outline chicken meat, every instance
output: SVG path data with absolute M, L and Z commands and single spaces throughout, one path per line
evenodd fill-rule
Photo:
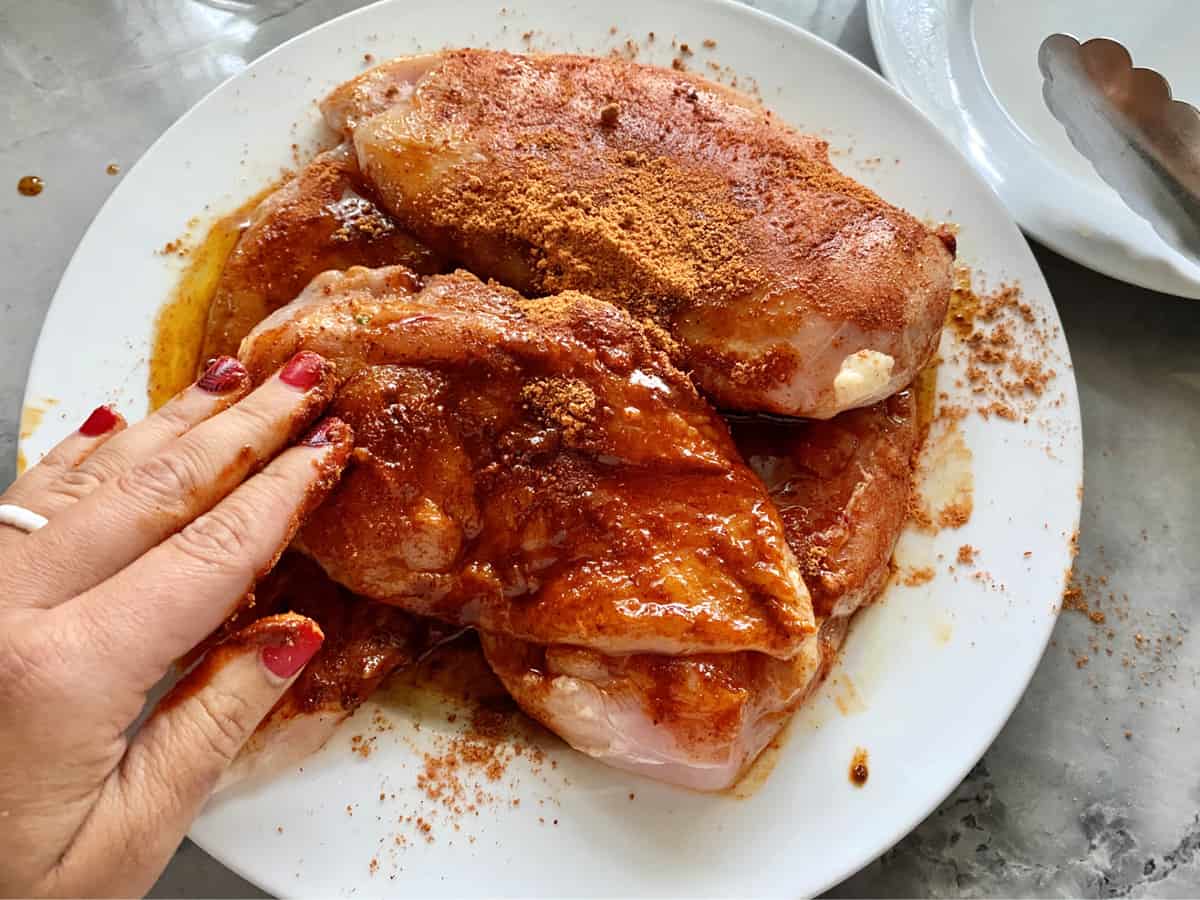
M 886 580 L 890 556 L 905 517 L 913 455 L 919 446 L 919 426 L 912 396 L 906 393 L 823 424 L 744 416 L 733 421 L 733 436 L 746 459 L 765 482 L 783 517 L 788 541 L 804 564 L 820 629 L 790 660 L 754 652 L 685 655 L 645 654 L 613 655 L 570 645 L 543 646 L 491 633 L 481 636 L 488 662 L 520 706 L 575 748 L 610 765 L 697 790 L 720 790 L 734 783 L 828 671 L 844 638 L 851 614 L 878 595 Z M 252 615 L 230 621 L 233 632 L 252 618 L 288 609 L 317 619 L 327 636 L 325 646 L 239 755 L 222 786 L 295 764 L 319 748 L 388 673 L 412 663 L 459 631 L 356 596 L 330 582 L 312 561 L 291 553 L 257 590 Z
M 299 533 L 295 546 L 316 560 L 331 577 L 358 594 L 444 621 L 535 644 L 568 645 L 608 654 L 651 653 L 678 655 L 750 651 L 790 661 L 815 631 L 811 602 L 779 516 L 762 483 L 741 460 L 727 427 L 668 357 L 675 347 L 668 335 L 606 302 L 572 292 L 531 300 L 462 272 L 421 279 L 403 267 L 323 273 L 294 302 L 263 321 L 243 342 L 240 355 L 254 379 L 264 378 L 301 348 L 317 351 L 337 364 L 342 384 L 329 411 L 353 426 L 357 445 L 340 485 Z
M 210 304 L 200 360 L 236 353 L 243 337 L 268 314 L 291 301 L 320 272 L 357 265 L 372 266 L 403 264 L 418 272 L 431 273 L 442 269 L 442 259 L 400 228 L 380 208 L 360 174 L 353 149 L 344 144 L 317 157 L 259 203 L 250 216 L 223 267 Z
M 720 790 L 733 784 L 824 676 L 836 656 L 852 614 L 878 594 L 886 580 L 891 552 L 905 518 L 914 453 L 919 445 L 919 427 L 912 397 L 907 391 L 868 409 L 847 413 L 830 422 L 801 422 L 762 417 L 736 417 L 732 431 L 739 450 L 766 485 L 783 519 L 787 540 L 802 562 L 820 627 L 791 658 L 782 659 L 758 652 L 680 654 L 640 653 L 617 655 L 570 644 L 543 645 L 488 632 L 481 639 L 489 664 L 522 708 L 577 749 L 613 766 L 697 790 Z M 317 619 L 327 636 L 325 646 L 247 744 L 221 786 L 297 763 L 320 747 L 387 674 L 413 662 L 461 630 L 358 597 L 329 581 L 313 562 L 293 553 L 258 587 L 254 606 L 228 624 L 233 632 L 254 617 L 288 609 Z
M 888 577 L 890 560 L 901 528 L 907 517 L 916 455 L 922 443 L 923 423 L 914 391 L 903 391 L 871 407 L 850 411 L 824 423 L 766 417 L 729 416 L 734 439 L 746 463 L 761 477 L 784 522 L 788 542 L 799 560 L 818 618 L 849 616 L 880 593 Z
M 363 175 L 401 226 L 439 253 L 532 297 L 576 289 L 623 306 L 665 327 L 682 345 L 684 366 L 721 408 L 821 418 L 882 400 L 908 384 L 935 349 L 951 291 L 954 238 L 948 231 L 931 229 L 840 172 L 829 162 L 827 142 L 790 129 L 753 99 L 694 75 L 611 59 L 467 49 L 389 61 L 338 87 L 322 104 L 327 123 L 353 143 Z
M 887 578 L 891 555 L 905 518 L 911 478 L 911 459 L 918 445 L 919 429 L 912 397 L 906 392 L 872 407 L 844 414 L 829 422 L 802 422 L 763 418 L 734 422 L 734 436 L 748 463 L 762 477 L 783 516 L 789 542 L 804 565 L 820 627 L 790 659 L 779 659 L 757 652 L 689 655 L 639 654 L 616 655 L 589 648 L 539 645 L 502 635 L 484 634 L 482 641 L 489 663 L 522 708 L 577 749 L 610 765 L 697 790 L 717 790 L 732 786 L 826 673 L 843 641 L 852 613 L 879 594 Z

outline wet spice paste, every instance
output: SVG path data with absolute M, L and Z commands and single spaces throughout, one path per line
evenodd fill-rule
M 27 175 L 19 179 L 17 186 L 17 190 L 21 195 L 30 197 L 39 195 L 44 190 L 44 182 L 39 176 L 33 175 Z
M 861 787 L 865 785 L 869 777 L 868 758 L 868 753 L 865 748 L 859 747 L 855 751 L 850 765 L 849 772 L 850 781 L 857 787 Z

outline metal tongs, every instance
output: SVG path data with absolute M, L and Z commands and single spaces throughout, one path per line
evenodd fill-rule
M 1054 34 L 1044 40 L 1037 56 L 1043 79 L 1043 97 L 1051 113 L 1062 123 L 1074 147 L 1090 161 L 1101 178 L 1114 188 L 1133 211 L 1146 220 L 1169 245 L 1200 263 L 1200 112 L 1192 105 L 1173 98 L 1167 79 L 1154 70 L 1134 67 L 1128 50 L 1115 40 L 1097 38 L 1081 43 L 1067 34 Z

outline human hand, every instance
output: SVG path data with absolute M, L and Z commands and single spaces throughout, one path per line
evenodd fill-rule
M 333 367 L 315 353 L 302 352 L 253 392 L 245 369 L 232 358 L 217 359 L 198 382 L 132 428 L 105 406 L 0 495 L 0 504 L 16 504 L 48 519 L 46 526 L 31 532 L 0 523 L 0 848 L 0 895 L 130 895 L 145 893 L 160 874 L 227 764 L 324 640 L 315 621 L 291 614 L 261 619 L 219 645 L 167 695 L 140 730 L 130 733 L 151 689 L 178 659 L 220 625 L 286 547 L 303 519 L 337 482 L 352 447 L 351 429 L 338 419 L 324 419 L 297 445 L 284 450 L 319 416 L 335 389 Z

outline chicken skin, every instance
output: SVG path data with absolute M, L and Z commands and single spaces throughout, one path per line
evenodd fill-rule
M 587 648 L 536 645 L 484 632 L 480 637 L 490 666 L 522 709 L 575 748 L 605 764 L 694 790 L 715 791 L 729 787 L 777 733 L 809 691 L 835 650 L 822 654 L 828 632 L 823 628 L 821 636 L 810 637 L 792 658 L 783 660 L 754 652 L 676 656 L 656 654 L 608 655 Z
M 352 141 L 364 176 L 400 225 L 439 253 L 532 297 L 577 289 L 655 320 L 681 343 L 684 366 L 721 408 L 823 418 L 882 400 L 908 384 L 935 349 L 952 287 L 953 237 L 933 231 L 832 167 L 824 141 L 797 133 L 749 98 L 693 75 L 616 60 L 563 55 L 527 56 L 487 50 L 459 50 L 386 62 L 336 89 L 322 105 L 328 123 Z
M 583 646 L 604 653 L 693 654 L 750 650 L 781 659 L 792 659 L 815 630 L 810 600 L 777 512 L 761 482 L 740 459 L 726 425 L 670 360 L 671 338 L 608 303 L 570 292 L 533 301 L 464 273 L 421 279 L 405 268 L 321 274 L 296 301 L 262 322 L 243 342 L 240 355 L 253 377 L 261 380 L 302 347 L 334 360 L 343 383 L 329 411 L 350 423 L 357 438 L 354 457 L 338 488 L 300 531 L 295 545 L 351 591 L 413 612 L 534 644 Z
M 906 390 L 868 408 L 850 411 L 824 423 L 731 415 L 731 430 L 743 458 L 763 481 L 784 522 L 788 541 L 801 564 L 818 618 L 848 616 L 873 599 L 884 586 L 897 537 L 907 515 L 915 456 L 921 445 L 921 427 L 913 393 Z
M 721 790 L 733 784 L 827 673 L 844 638 L 851 614 L 878 595 L 886 580 L 891 553 L 905 517 L 912 458 L 920 441 L 912 396 L 905 392 L 882 403 L 823 423 L 740 417 L 732 425 L 738 448 L 767 485 L 783 516 L 788 541 L 806 566 L 820 628 L 790 660 L 755 652 L 677 656 L 646 653 L 618 656 L 569 645 L 544 646 L 493 634 L 481 635 L 488 662 L 521 708 L 576 748 L 612 766 L 697 790 Z M 409 664 L 458 631 L 358 597 L 331 583 L 311 561 L 291 553 L 257 590 L 256 617 L 286 609 L 316 618 L 327 635 L 325 646 L 241 753 L 222 785 L 294 764 L 316 750 L 389 672 Z
M 261 202 L 253 212 L 223 268 L 210 306 L 200 360 L 236 353 L 243 337 L 268 314 L 291 301 L 318 274 L 329 269 L 345 269 L 352 265 L 376 266 L 401 263 L 421 273 L 432 273 L 443 268 L 439 257 L 397 226 L 378 206 L 360 175 L 353 150 L 345 145 L 321 154 Z
M 337 366 L 340 387 L 329 411 L 354 427 L 357 447 L 342 482 L 299 532 L 291 553 L 229 625 L 288 608 L 320 623 L 327 642 L 235 761 L 226 783 L 298 761 L 318 748 L 385 677 L 464 629 L 475 628 L 488 664 L 521 708 L 577 749 L 609 765 L 701 791 L 733 785 L 833 665 L 853 613 L 880 594 L 906 513 L 920 425 L 908 384 L 936 347 L 949 296 L 954 244 L 835 170 L 823 141 L 793 132 L 750 98 L 694 76 L 615 60 L 463 50 L 391 61 L 339 87 L 323 103 L 324 116 L 347 143 L 320 156 L 258 206 L 225 267 L 209 317 L 204 355 L 237 351 L 257 381 L 302 349 L 316 350 Z M 700 394 L 729 411 L 723 420 Z
M 577 749 L 608 764 L 697 790 L 718 790 L 730 786 L 776 734 L 831 666 L 854 611 L 877 596 L 886 581 L 892 552 L 905 518 L 910 488 L 910 460 L 917 447 L 919 429 L 911 396 L 906 392 L 867 409 L 847 413 L 829 422 L 793 422 L 767 418 L 734 422 L 734 435 L 747 461 L 764 480 L 783 516 L 789 542 L 806 568 L 820 627 L 789 660 L 752 652 L 675 656 L 656 654 L 611 655 L 585 648 L 537 645 L 498 635 L 482 635 L 488 662 L 523 709 Z

